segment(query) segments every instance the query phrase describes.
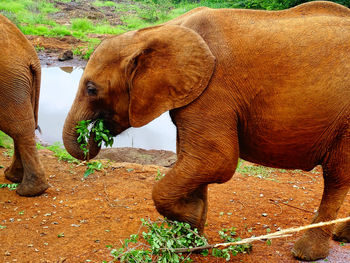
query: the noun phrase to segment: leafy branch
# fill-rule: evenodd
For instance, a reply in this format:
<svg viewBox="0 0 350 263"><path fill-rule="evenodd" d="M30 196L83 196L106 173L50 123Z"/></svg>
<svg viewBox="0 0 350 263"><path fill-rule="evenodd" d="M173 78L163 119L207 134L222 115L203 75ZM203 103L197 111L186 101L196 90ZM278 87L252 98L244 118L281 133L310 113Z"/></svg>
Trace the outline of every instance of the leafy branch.
<svg viewBox="0 0 350 263"><path fill-rule="evenodd" d="M10 184L4 183L2 184L0 184L0 188L7 188L12 191L13 190L15 190L18 186L20 184L14 183Z"/></svg>
<svg viewBox="0 0 350 263"><path fill-rule="evenodd" d="M148 232L142 232L142 238L148 243L146 244L139 241L139 234L132 234L129 239L125 239L122 248L112 249L111 253L113 257L121 262L128 262L132 263L143 262L170 262L174 263L181 262L192 262L190 256L192 252L200 251L203 256L209 255L209 249L212 249L212 255L218 257L224 258L229 261L230 257L230 254L235 255L239 253L250 253L251 245L247 244L236 246L230 246L224 249L214 248L214 245L209 245L207 239L199 234L197 229L191 229L190 224L175 221L163 220L152 222L149 220L141 219L142 225L147 228ZM219 235L226 241L238 240L233 237L236 233L233 228L229 230L222 230Z"/></svg>
<svg viewBox="0 0 350 263"><path fill-rule="evenodd" d="M80 148L83 152L86 159L89 160L89 141L91 136L94 135L94 141L98 143L98 146L102 146L103 142L106 147L114 145L113 144L114 140L112 135L111 135L109 130L105 128L104 123L102 119L97 119L96 121L86 120L79 121L77 126L76 127L76 131L78 134L77 142L80 144Z"/></svg>

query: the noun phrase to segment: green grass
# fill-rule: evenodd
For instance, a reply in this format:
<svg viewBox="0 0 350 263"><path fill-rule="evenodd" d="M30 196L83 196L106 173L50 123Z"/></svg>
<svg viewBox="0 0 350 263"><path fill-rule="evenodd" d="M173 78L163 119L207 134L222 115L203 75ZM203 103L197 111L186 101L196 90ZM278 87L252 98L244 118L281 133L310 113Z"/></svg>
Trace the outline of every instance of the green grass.
<svg viewBox="0 0 350 263"><path fill-rule="evenodd" d="M5 134L4 132L0 131L0 147L4 148L9 149L13 147L13 142L12 138Z"/></svg>
<svg viewBox="0 0 350 263"><path fill-rule="evenodd" d="M66 161L66 162L79 164L80 162L80 161L73 157L64 149L62 144L58 142L55 143L46 147L43 146L39 143L37 143L37 149L47 149L53 152L55 157L56 157L61 161Z"/></svg>
<svg viewBox="0 0 350 263"><path fill-rule="evenodd" d="M100 1L98 0L93 3L93 5L97 7L104 7L102 6L109 7L116 7L117 5L118 4L112 1Z"/></svg>
<svg viewBox="0 0 350 263"><path fill-rule="evenodd" d="M259 165L242 165L243 161L241 160L240 159L238 167L236 170L236 172L246 176L251 176L256 177L260 179L264 179L278 182L279 181L275 178L274 172L284 173L288 171L284 169L277 169L263 166Z"/></svg>
<svg viewBox="0 0 350 263"><path fill-rule="evenodd" d="M121 25L112 26L108 21L98 21L85 18L73 18L68 25L59 25L47 16L60 10L54 6L54 1L48 0L0 0L0 13L6 16L17 25L24 34L29 35L37 35L49 37L54 37L73 36L84 41L88 41L96 46L96 41L90 41L90 35L95 34L104 34L117 35L131 30L135 30L165 22L181 15L194 8L201 6L206 6L212 8L248 8L274 10L285 9L307 1L303 0L228 0L224 1L216 0L203 0L199 1L191 0L139 0L120 3L113 1L96 0L92 4L97 8L108 7L119 15L123 24ZM82 56L88 58L93 51L90 46L88 49L82 51ZM334 1L350 7L349 0L336 0ZM61 0L57 2L70 2L70 0Z"/></svg>
<svg viewBox="0 0 350 263"><path fill-rule="evenodd" d="M71 20L71 26L72 30L79 31L92 32L93 27L94 29L93 23L89 20L85 18L76 18Z"/></svg>

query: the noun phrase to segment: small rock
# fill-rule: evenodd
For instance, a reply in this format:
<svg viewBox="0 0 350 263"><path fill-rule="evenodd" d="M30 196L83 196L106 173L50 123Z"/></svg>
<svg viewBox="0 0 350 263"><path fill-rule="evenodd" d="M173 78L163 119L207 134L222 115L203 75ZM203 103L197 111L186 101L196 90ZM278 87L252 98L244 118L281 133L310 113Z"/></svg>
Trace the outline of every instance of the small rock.
<svg viewBox="0 0 350 263"><path fill-rule="evenodd" d="M71 224L72 227L80 227L80 225L78 224Z"/></svg>
<svg viewBox="0 0 350 263"><path fill-rule="evenodd" d="M267 217L269 215L266 213L262 213L263 218L264 217Z"/></svg>
<svg viewBox="0 0 350 263"><path fill-rule="evenodd" d="M58 56L58 60L60 61L64 61L73 59L73 52L71 50L67 50L63 52Z"/></svg>
<svg viewBox="0 0 350 263"><path fill-rule="evenodd" d="M5 256L11 256L11 252L7 251L5 252Z"/></svg>

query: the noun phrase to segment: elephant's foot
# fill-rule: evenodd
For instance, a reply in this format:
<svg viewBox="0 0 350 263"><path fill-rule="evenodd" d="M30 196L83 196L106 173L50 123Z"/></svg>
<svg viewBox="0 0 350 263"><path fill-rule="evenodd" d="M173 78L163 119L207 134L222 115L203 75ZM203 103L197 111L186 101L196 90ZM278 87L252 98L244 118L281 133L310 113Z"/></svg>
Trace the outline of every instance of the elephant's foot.
<svg viewBox="0 0 350 263"><path fill-rule="evenodd" d="M345 222L343 223L337 224L333 233L333 236L332 236L334 240L342 242L346 242L349 243L350 241L350 222Z"/></svg>
<svg viewBox="0 0 350 263"><path fill-rule="evenodd" d="M18 194L22 196L35 196L40 195L46 191L49 187L49 185L46 180L44 176L43 179L39 178L31 178L31 180L25 179L23 179L22 183L19 185L16 191L17 193Z"/></svg>
<svg viewBox="0 0 350 263"><path fill-rule="evenodd" d="M182 222L186 222L190 224L192 228L198 228L199 233L203 233L204 227L206 221L207 209L207 204L206 193L207 189L205 185L205 187L201 187L191 194L186 197L183 197L177 200L165 199L161 198L153 192L153 199L158 212L165 217L171 220L174 220Z"/></svg>
<svg viewBox="0 0 350 263"><path fill-rule="evenodd" d="M23 169L22 167L18 168L15 168L11 166L7 168L6 168L4 172L5 176L6 179L14 183L21 183L23 178Z"/></svg>
<svg viewBox="0 0 350 263"><path fill-rule="evenodd" d="M320 229L310 229L296 242L292 251L293 256L299 259L307 261L311 261L324 258L328 256L329 252L329 242L330 236Z"/></svg>
<svg viewBox="0 0 350 263"><path fill-rule="evenodd" d="M193 202L189 203L183 200L166 207L162 206L156 204L157 211L162 215L170 220L174 220L182 222L186 222L190 224L192 228L198 228L199 233L203 233L205 223L206 219L206 209L203 201L199 200L197 202Z"/></svg>

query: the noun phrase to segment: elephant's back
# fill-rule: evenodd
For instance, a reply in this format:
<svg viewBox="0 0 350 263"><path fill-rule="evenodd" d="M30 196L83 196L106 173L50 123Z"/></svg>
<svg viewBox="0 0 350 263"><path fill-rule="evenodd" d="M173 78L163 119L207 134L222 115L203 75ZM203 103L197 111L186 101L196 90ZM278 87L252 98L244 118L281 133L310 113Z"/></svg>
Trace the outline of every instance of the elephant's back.
<svg viewBox="0 0 350 263"><path fill-rule="evenodd" d="M304 16L307 15L329 15L342 17L346 17L350 18L350 9L337 3L325 1L313 1L315 2L310 2L302 4L292 8L282 11L281 12L289 13L293 13Z"/></svg>
<svg viewBox="0 0 350 263"><path fill-rule="evenodd" d="M32 45L19 29L8 19L4 16L0 14L0 45L3 54L7 54L16 57L15 55L17 54L21 56L31 52L35 51Z"/></svg>
<svg viewBox="0 0 350 263"><path fill-rule="evenodd" d="M40 62L38 58L35 50L33 46L29 41L17 27L8 19L0 14L0 46L1 50L0 63L1 68L0 73L1 74L7 71L13 72L13 69L19 69L25 67L28 71L32 65L40 65Z"/></svg>

